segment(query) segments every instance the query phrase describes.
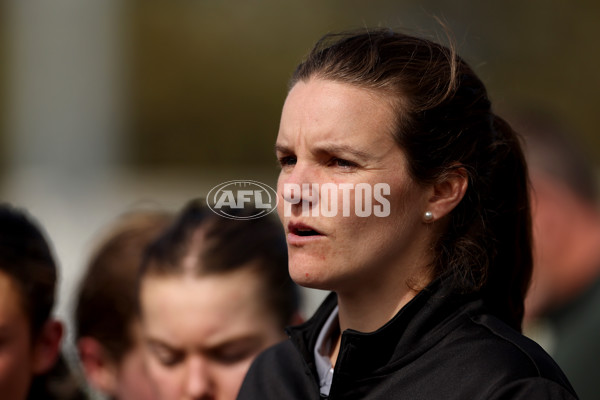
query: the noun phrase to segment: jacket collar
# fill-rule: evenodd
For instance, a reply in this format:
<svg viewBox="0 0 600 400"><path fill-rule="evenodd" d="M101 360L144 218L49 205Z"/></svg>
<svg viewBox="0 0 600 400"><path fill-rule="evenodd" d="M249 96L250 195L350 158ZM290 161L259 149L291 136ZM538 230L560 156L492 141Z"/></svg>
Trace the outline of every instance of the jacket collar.
<svg viewBox="0 0 600 400"><path fill-rule="evenodd" d="M387 323L375 332L364 333L349 329L343 332L340 351L335 368L337 378L364 376L385 371L390 368L397 369L417 358L437 343L450 331L463 321L456 313L469 313L469 309L481 307L481 302L476 295L459 295L452 292L451 287L444 279L437 279L420 292L408 303ZM325 300L310 320L296 327L288 328L288 333L293 343L299 350L316 377L313 350L320 330L337 304L337 297L333 292ZM472 300L476 300L471 307L461 307Z"/></svg>

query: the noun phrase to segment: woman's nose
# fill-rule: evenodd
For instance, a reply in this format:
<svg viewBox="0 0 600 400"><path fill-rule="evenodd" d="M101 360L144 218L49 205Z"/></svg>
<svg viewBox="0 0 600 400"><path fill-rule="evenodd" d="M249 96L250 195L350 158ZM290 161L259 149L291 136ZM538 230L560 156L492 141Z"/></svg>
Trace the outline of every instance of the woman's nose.
<svg viewBox="0 0 600 400"><path fill-rule="evenodd" d="M299 212L306 214L319 205L319 184L318 173L311 167L305 164L296 164L291 172L282 174L278 183L278 192L284 204L285 209L296 214Z"/></svg>
<svg viewBox="0 0 600 400"><path fill-rule="evenodd" d="M190 360L188 365L187 378L185 384L185 398L191 400L205 400L214 399L214 383L211 376L209 367L207 362L200 357L197 357Z"/></svg>

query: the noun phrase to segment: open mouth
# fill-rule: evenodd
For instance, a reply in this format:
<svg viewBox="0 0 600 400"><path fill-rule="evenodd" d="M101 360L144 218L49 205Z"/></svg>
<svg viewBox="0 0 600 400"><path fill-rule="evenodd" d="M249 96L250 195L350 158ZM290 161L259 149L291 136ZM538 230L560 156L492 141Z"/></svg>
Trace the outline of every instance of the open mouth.
<svg viewBox="0 0 600 400"><path fill-rule="evenodd" d="M322 235L321 233L315 230L311 227L303 224L289 224L289 232L295 235L303 237L314 236Z"/></svg>
<svg viewBox="0 0 600 400"><path fill-rule="evenodd" d="M310 229L298 229L300 230L296 230L294 233L299 236L312 236L319 235L319 233L314 230Z"/></svg>

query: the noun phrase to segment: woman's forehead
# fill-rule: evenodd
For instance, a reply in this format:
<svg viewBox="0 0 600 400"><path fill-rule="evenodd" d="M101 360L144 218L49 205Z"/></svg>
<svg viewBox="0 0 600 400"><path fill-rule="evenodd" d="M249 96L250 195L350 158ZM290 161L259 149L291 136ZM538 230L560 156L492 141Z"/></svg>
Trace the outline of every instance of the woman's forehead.
<svg viewBox="0 0 600 400"><path fill-rule="evenodd" d="M299 82L292 88L284 105L277 142L278 146L292 147L303 141L307 141L311 144L319 147L336 145L342 146L363 138L377 139L392 138L393 127L395 123L395 115L394 110L386 98L373 96L371 91L348 84L331 81L313 79L306 82Z"/></svg>

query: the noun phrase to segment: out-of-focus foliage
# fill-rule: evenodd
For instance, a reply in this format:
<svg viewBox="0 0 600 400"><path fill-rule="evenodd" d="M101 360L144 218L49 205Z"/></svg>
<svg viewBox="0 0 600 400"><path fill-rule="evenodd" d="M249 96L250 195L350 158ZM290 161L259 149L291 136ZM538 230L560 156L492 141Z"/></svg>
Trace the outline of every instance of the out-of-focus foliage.
<svg viewBox="0 0 600 400"><path fill-rule="evenodd" d="M470 59L486 83L496 104L500 109L541 108L547 112L556 114L559 119L564 119L567 126L571 126L576 134L581 134L583 143L588 145L591 155L600 156L600 115L597 111L598 103L597 94L600 90L600 54L598 41L600 37L600 3L589 1L568 2L535 0L521 1L483 2L460 0L455 3L455 8L446 12L452 27Z"/></svg>
<svg viewBox="0 0 600 400"><path fill-rule="evenodd" d="M0 179L2 178L2 174L4 171L3 164L5 163L6 153L5 137L6 137L5 127L6 109L6 96L7 76L5 67L6 65L6 37L7 37L5 28L6 26L6 21L5 8L0 2Z"/></svg>
<svg viewBox="0 0 600 400"><path fill-rule="evenodd" d="M315 41L324 33L363 26L403 27L444 41L444 33L434 16L443 20L456 38L459 51L475 68L486 83L497 108L541 107L563 119L579 133L593 156L600 156L600 136L596 131L600 123L596 94L600 89L600 53L597 42L600 37L600 3L589 1L567 2L540 0L495 2L471 0L443 1L342 0L297 2L273 0L131 0L124 2L122 18L125 68L126 126L123 143L125 163L137 169L160 167L200 168L226 166L269 166L275 164L272 148L278 125L279 114L286 92L287 81L294 67ZM6 51L3 38L6 33L0 29L0 120L6 104L2 100L7 81L3 68ZM8 133L0 131L0 139Z"/></svg>
<svg viewBox="0 0 600 400"><path fill-rule="evenodd" d="M274 162L273 143L277 130L279 114L286 92L287 81L296 63L322 33L361 24L360 17L353 16L352 8L343 2L284 2L271 1L140 1L133 4L129 18L131 33L132 131L135 136L134 158L139 164L202 165L236 164L263 165Z"/></svg>

